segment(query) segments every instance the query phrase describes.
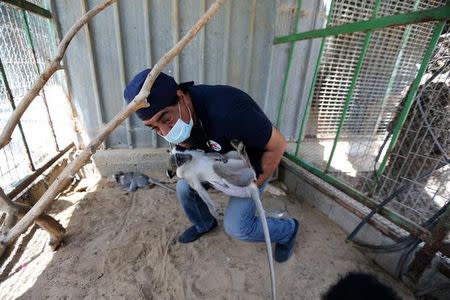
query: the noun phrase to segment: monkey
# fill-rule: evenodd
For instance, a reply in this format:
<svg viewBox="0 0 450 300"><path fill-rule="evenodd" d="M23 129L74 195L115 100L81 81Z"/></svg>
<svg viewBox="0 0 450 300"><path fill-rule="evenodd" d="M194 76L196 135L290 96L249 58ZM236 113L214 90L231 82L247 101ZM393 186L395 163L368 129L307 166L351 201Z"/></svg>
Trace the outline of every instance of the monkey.
<svg viewBox="0 0 450 300"><path fill-rule="evenodd" d="M230 196L250 198L254 200L262 225L264 233L268 256L271 279L272 293L272 298L276 300L276 286L271 243L265 212L263 208L259 194L259 190L254 182L256 179L256 174L251 165L243 143L235 140L230 142L237 151L231 151L225 154L211 153L206 153L200 150L190 150L177 147L170 151L167 174L175 174L180 178L184 178L189 184L199 195L206 204L212 215L217 218L219 213L216 203L210 198L208 193L202 185L202 183L208 183L216 189Z"/></svg>
<svg viewBox="0 0 450 300"><path fill-rule="evenodd" d="M137 173L133 172L119 172L114 175L114 178L121 188L129 192L133 192L140 188L147 186L151 188L155 185L159 186L171 192L175 192L176 190L159 181L144 174Z"/></svg>

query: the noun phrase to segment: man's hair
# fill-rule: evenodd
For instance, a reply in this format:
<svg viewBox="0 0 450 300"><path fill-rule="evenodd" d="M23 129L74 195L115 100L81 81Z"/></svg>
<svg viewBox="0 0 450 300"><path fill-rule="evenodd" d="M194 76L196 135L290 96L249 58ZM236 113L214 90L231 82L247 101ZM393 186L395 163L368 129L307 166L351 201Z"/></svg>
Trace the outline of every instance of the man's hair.
<svg viewBox="0 0 450 300"><path fill-rule="evenodd" d="M358 300L362 299L367 300L402 300L393 289L380 282L375 276L369 274L356 272L351 272L342 278L334 285L330 287L326 293L322 296L322 300Z"/></svg>

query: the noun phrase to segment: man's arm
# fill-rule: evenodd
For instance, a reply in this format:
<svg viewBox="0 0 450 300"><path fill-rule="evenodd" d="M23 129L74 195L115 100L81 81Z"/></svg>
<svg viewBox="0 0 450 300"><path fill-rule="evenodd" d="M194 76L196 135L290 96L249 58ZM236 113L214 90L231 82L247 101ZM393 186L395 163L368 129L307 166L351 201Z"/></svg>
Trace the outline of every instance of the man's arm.
<svg viewBox="0 0 450 300"><path fill-rule="evenodd" d="M283 155L287 147L286 140L276 127L272 127L272 133L270 138L268 142L264 147L264 151L261 158L261 165L263 173L259 175L258 179L256 183L259 188L273 173L280 162Z"/></svg>

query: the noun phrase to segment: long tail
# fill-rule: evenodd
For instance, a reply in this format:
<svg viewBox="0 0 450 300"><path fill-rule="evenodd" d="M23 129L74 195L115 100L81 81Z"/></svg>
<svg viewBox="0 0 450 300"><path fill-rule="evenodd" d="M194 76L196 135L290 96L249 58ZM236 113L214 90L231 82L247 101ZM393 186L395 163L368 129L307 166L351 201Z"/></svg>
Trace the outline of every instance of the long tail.
<svg viewBox="0 0 450 300"><path fill-rule="evenodd" d="M269 264L271 278L272 296L272 300L276 300L276 284L274 267L271 243L269 231L264 209L261 202L258 188L253 182L249 187L252 197L254 201L259 214L263 229L267 249Z"/></svg>

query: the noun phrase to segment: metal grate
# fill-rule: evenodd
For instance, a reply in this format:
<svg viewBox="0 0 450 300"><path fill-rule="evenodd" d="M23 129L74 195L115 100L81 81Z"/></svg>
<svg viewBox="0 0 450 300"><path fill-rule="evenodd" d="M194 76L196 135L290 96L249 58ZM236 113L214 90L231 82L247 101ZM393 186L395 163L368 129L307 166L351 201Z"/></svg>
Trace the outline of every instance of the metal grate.
<svg viewBox="0 0 450 300"><path fill-rule="evenodd" d="M373 33L358 82L354 92L348 115L341 134L341 138L374 139L376 135L383 135L386 130L386 126L393 117L392 112L401 100L404 89L410 85L416 74L434 26L428 23L408 26L384 29ZM345 100L361 50L364 33L356 33L331 37L327 39L316 86L306 133L306 138L334 138L342 112ZM354 1L338 1L332 14L331 26L368 19L372 13L374 2ZM391 1L382 4L379 15L388 15L413 10L415 5L422 9L444 5L446 1L428 1L414 4L414 1Z"/></svg>
<svg viewBox="0 0 450 300"><path fill-rule="evenodd" d="M426 82L420 87L413 106L401 131L398 142L389 158L388 165L381 177L376 194L376 198L380 199L390 194L400 185L406 183L411 184L407 191L399 195L391 204L391 208L412 220L420 223L427 219L450 200L450 182L449 178L450 170L449 164L450 148L450 30L447 26L447 32L442 35L437 48L427 70Z"/></svg>
<svg viewBox="0 0 450 300"><path fill-rule="evenodd" d="M433 80L422 85L395 147L387 155L386 150L401 111L408 91L418 73L436 27L436 21L402 26L391 27L373 31L370 36L359 74L356 79L346 115L340 128L338 128L362 51L367 32L360 32L329 37L325 39L323 55L321 59L304 137L299 143L298 156L304 162L350 186L356 190L378 201L382 201L408 182L408 188L390 203L390 208L414 222L421 223L428 219L450 199L449 167L445 165L450 154L450 91L449 87L450 51L448 24L429 66L424 80L440 71ZM331 26L369 19L373 13L375 1L335 1L331 15ZM380 1L378 17L444 6L446 1L392 1ZM386 169L380 169L380 164L384 157L388 158ZM448 70L439 68L449 62ZM338 129L340 134L336 140Z"/></svg>

